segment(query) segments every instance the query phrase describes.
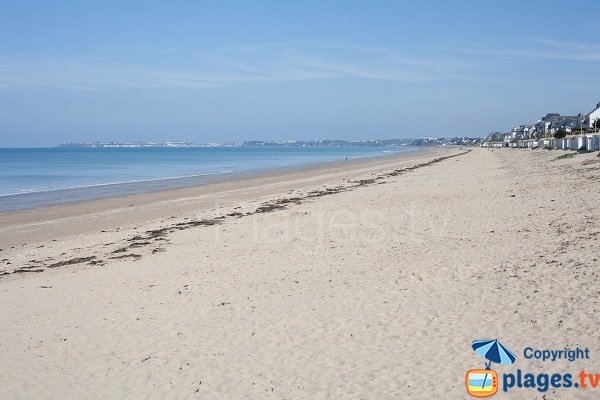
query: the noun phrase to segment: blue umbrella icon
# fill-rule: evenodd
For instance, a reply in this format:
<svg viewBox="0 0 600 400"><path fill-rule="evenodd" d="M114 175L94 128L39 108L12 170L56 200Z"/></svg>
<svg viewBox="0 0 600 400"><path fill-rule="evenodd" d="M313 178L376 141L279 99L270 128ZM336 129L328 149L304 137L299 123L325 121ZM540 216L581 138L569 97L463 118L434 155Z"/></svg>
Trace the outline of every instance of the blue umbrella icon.
<svg viewBox="0 0 600 400"><path fill-rule="evenodd" d="M488 360L486 364L486 370L489 370L492 362L500 364L513 364L516 360L516 356L509 350L505 347L497 340L476 340L472 342L472 349L479 355ZM482 387L484 387L487 379L487 374L484 379Z"/></svg>

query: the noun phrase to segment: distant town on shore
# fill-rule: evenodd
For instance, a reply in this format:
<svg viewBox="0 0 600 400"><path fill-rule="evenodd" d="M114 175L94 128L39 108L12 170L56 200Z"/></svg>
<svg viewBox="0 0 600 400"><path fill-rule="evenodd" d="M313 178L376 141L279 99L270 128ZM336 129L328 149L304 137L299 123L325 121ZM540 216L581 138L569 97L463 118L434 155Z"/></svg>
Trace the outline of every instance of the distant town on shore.
<svg viewBox="0 0 600 400"><path fill-rule="evenodd" d="M558 113L548 113L535 123L522 125L515 127L509 132L490 132L480 146L485 147L535 148L596 151L600 149L600 101L593 110L585 114L565 116Z"/></svg>
<svg viewBox="0 0 600 400"><path fill-rule="evenodd" d="M412 146L453 145L472 145L481 142L481 138L458 137L450 138L439 138L431 137L416 139L412 138L371 140L300 140L278 141L262 141L258 140L248 141L228 141L199 144L187 142L169 141L120 141L100 142L78 143L66 143L56 146L63 148L186 148L209 147L333 147L356 146L383 147Z"/></svg>

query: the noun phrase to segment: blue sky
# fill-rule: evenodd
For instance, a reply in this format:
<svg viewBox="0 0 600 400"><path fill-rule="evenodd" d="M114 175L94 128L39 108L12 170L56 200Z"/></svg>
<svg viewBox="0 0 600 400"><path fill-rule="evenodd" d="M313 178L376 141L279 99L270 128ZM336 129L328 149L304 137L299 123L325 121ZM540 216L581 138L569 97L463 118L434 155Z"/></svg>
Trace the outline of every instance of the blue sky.
<svg viewBox="0 0 600 400"><path fill-rule="evenodd" d="M600 98L600 2L594 1L282 1L25 1L0 1L0 122L0 147L51 146L61 142L103 140L183 140L195 142L254 139L373 138L480 135L535 120L547 112L570 114L590 111Z"/></svg>

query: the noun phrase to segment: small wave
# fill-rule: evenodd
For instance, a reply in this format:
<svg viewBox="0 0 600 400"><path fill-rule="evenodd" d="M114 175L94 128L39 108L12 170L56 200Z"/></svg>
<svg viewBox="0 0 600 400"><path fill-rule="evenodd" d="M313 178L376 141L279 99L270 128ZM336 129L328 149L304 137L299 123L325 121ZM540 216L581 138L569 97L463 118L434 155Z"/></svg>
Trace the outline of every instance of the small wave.
<svg viewBox="0 0 600 400"><path fill-rule="evenodd" d="M66 190L72 190L89 188L131 184L142 183L156 182L198 177L214 175L218 175L220 173L204 173L200 174L158 178L142 180L137 180L119 181L104 183L81 185L65 187L59 187L39 189L31 188L16 192L6 193L0 194L0 197L4 197L27 194L42 193Z"/></svg>

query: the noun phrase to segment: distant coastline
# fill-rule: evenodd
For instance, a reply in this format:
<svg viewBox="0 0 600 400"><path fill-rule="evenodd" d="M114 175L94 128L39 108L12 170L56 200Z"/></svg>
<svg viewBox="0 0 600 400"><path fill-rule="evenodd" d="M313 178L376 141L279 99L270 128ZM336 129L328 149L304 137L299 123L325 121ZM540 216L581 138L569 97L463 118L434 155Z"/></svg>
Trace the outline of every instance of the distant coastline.
<svg viewBox="0 0 600 400"><path fill-rule="evenodd" d="M412 138L360 140L303 140L269 141L256 140L246 141L232 141L212 142L200 144L196 143L177 141L103 141L63 143L54 147L61 148L191 148L224 147L228 148L235 147L394 147L444 145L472 145L481 142L481 138L459 137L445 138L427 137L418 139Z"/></svg>

